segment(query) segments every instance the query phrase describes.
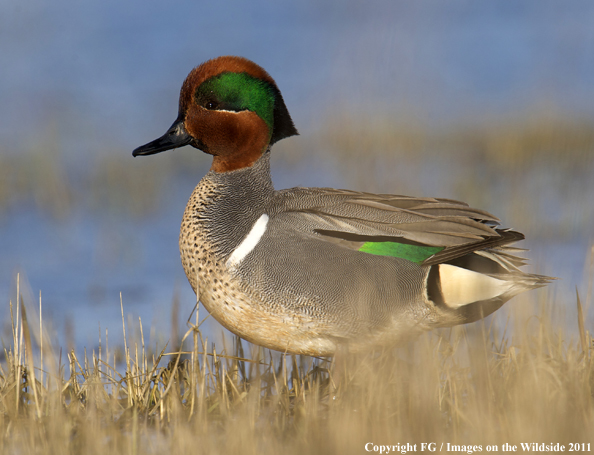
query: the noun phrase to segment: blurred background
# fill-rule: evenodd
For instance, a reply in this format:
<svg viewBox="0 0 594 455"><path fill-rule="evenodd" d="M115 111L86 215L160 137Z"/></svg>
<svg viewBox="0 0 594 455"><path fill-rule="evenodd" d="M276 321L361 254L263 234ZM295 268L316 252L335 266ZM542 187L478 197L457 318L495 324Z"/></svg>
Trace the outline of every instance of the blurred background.
<svg viewBox="0 0 594 455"><path fill-rule="evenodd" d="M177 243L181 217L190 192L211 165L209 157L190 147L146 158L132 159L131 150L163 134L177 116L177 99L182 81L192 68L207 59L226 54L244 55L264 67L276 80L301 135L275 144L272 165L275 187L322 186L459 199L498 215L506 226L525 232L531 272L552 275L562 279L532 295L555 306L575 329L575 287L587 307L592 299L594 216L594 4L588 0L450 1L435 0L366 2L343 0L178 2L2 0L0 11L0 335L10 331L9 301L16 302L17 283L32 314L42 297L44 323L51 323L54 339L63 345L94 348L107 327L111 341L121 339L120 294L127 320L136 327L141 316L146 338L156 343L183 329L196 299L181 268ZM215 338L221 331L220 325L208 320L205 332Z"/></svg>

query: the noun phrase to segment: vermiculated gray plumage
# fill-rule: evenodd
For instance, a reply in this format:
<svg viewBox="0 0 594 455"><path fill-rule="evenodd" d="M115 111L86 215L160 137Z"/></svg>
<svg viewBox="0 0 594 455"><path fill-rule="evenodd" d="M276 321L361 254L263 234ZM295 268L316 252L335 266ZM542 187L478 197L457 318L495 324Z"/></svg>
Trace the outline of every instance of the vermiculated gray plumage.
<svg viewBox="0 0 594 455"><path fill-rule="evenodd" d="M268 151L252 167L226 173L209 172L196 188L186 207L180 237L180 250L186 275L208 311L227 328L253 342L283 351L323 355L331 354L339 344L346 344L352 352L380 344L391 344L428 329L468 322L490 314L516 293L545 284L548 278L522 273L516 266L520 261L505 244L521 239L521 234L495 228L499 220L488 213L451 200L373 194L323 188L296 188L275 192L270 177ZM477 264L482 261L490 264L492 275L515 281L516 285L507 293L491 301L474 303L454 310L428 297L428 280L432 265L473 255ZM403 241L446 248L420 265L405 259L368 254L356 251L363 242L381 240ZM227 267L226 262L262 214L269 217L266 231L255 247L237 267Z"/></svg>

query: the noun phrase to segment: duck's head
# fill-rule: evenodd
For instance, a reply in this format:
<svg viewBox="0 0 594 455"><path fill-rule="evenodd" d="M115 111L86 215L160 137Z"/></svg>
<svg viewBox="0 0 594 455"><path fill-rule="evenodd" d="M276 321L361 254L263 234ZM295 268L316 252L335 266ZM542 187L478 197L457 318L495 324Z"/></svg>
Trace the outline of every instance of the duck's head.
<svg viewBox="0 0 594 455"><path fill-rule="evenodd" d="M178 117L166 133L161 137L134 150L133 156L153 154L187 145L192 146L214 156L211 169L217 172L226 172L251 166L270 146L281 139L298 134L294 126L281 94L274 81L264 69L247 59L233 56L223 56L208 61L193 69L183 83L180 94Z"/></svg>

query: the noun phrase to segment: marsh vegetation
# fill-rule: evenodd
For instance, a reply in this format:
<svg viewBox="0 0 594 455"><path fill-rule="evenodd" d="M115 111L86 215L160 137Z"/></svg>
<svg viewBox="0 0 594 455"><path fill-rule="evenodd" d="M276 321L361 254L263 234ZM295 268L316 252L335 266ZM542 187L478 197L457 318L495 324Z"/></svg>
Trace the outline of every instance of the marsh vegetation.
<svg viewBox="0 0 594 455"><path fill-rule="evenodd" d="M543 291L537 301L519 298L506 321L490 321L430 333L407 345L352 358L337 366L329 360L285 355L250 345L237 338L216 345L201 335L197 314L177 350L173 340L167 345L154 348L145 343L143 325L122 328L128 333L122 350L109 345L107 335L96 348L82 356L53 347L41 324L36 328L21 303L11 303L12 341L5 346L0 373L0 452L5 453L200 453L365 453L365 444L440 443L483 446L532 442L591 443L594 429L594 346L581 318L574 333L563 329L556 324L566 302L553 301ZM579 315L584 311L578 298Z"/></svg>

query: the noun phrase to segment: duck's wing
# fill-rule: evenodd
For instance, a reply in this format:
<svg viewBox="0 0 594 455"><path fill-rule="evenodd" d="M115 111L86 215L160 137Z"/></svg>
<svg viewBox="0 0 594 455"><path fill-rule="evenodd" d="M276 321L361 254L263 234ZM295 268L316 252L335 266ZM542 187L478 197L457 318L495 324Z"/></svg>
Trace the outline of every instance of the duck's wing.
<svg viewBox="0 0 594 455"><path fill-rule="evenodd" d="M295 188L277 193L276 206L282 209L275 215L291 223L299 231L318 236L347 248L379 255L403 257L423 265L430 265L447 261L481 250L492 250L524 238L521 233L505 229L498 229L499 219L485 211L472 208L463 202L438 198L420 198L397 195L365 193L325 188Z"/></svg>

